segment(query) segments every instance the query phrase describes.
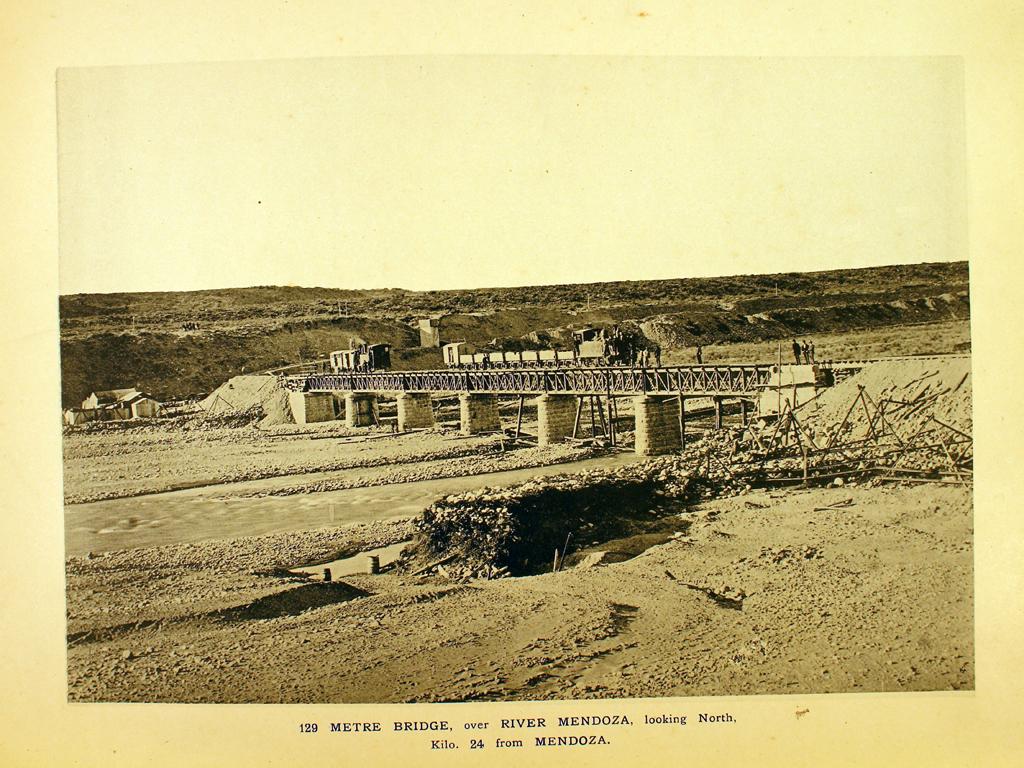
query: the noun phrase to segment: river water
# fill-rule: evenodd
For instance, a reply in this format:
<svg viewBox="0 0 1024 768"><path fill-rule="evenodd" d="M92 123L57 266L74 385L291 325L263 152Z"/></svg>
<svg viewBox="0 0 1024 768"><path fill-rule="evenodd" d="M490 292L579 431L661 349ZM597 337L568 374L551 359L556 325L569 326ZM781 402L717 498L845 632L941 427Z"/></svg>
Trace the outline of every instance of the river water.
<svg viewBox="0 0 1024 768"><path fill-rule="evenodd" d="M487 486L514 484L538 477L597 468L615 467L638 461L635 453L623 452L572 463L470 476L315 493L255 498L231 498L231 492L239 493L259 487L260 481L224 484L123 499L116 499L65 506L65 542L66 556L115 550L214 540L413 516L441 496Z"/></svg>

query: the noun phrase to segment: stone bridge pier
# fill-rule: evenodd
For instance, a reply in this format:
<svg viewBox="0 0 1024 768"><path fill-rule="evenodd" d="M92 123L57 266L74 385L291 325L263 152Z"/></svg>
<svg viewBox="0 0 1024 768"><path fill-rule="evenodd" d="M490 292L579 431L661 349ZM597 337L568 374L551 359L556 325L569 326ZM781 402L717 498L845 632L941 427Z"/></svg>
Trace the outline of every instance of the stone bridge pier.
<svg viewBox="0 0 1024 768"><path fill-rule="evenodd" d="M435 425L435 419L431 403L431 397L429 393L412 393L407 392L397 395L397 412L398 430L403 432L411 429L430 428Z"/></svg>
<svg viewBox="0 0 1024 768"><path fill-rule="evenodd" d="M682 437L680 427L680 412L679 398L675 396L664 396L642 395L633 398L635 417L635 452L643 456L653 456L678 452L682 449Z"/></svg>
<svg viewBox="0 0 1024 768"><path fill-rule="evenodd" d="M578 396L569 394L545 394L535 399L538 417L538 445L543 446L560 441L572 435L573 431L578 400Z"/></svg>
<svg viewBox="0 0 1024 768"><path fill-rule="evenodd" d="M346 425L350 427L364 427L378 424L378 398L376 394L363 392L346 392L345 397L345 405Z"/></svg>
<svg viewBox="0 0 1024 768"><path fill-rule="evenodd" d="M476 393L463 393L459 395L460 405L460 425L462 434L467 435L500 431L499 404L497 395Z"/></svg>
<svg viewBox="0 0 1024 768"><path fill-rule="evenodd" d="M290 392L288 396L289 405L295 424L304 424L334 420L336 417L333 397L330 392Z"/></svg>

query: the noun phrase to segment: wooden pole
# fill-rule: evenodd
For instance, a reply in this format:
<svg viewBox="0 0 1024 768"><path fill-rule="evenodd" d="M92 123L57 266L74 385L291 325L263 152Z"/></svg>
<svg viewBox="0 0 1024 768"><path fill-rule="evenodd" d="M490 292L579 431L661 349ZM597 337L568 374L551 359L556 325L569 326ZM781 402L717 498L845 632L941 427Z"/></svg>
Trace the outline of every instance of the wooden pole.
<svg viewBox="0 0 1024 768"><path fill-rule="evenodd" d="M803 485L806 489L808 485L808 477L809 463L807 446L803 443L802 434L798 432L799 446L802 454L803 472Z"/></svg>
<svg viewBox="0 0 1024 768"><path fill-rule="evenodd" d="M592 394L589 397L590 412L591 430L591 436L592 438L596 436L596 426L594 408L594 398Z"/></svg>
<svg viewBox="0 0 1024 768"><path fill-rule="evenodd" d="M929 418L937 424L958 434L965 438L969 441L973 442L973 437L970 435L932 416Z"/></svg>
<svg viewBox="0 0 1024 768"><path fill-rule="evenodd" d="M518 440L520 436L521 427L523 415L524 403L525 395L520 394L519 398L517 418L515 433L515 439Z"/></svg>
<svg viewBox="0 0 1024 768"><path fill-rule="evenodd" d="M678 418L680 431L681 449L685 449L686 445L685 434L685 399L680 391L678 395Z"/></svg>
<svg viewBox="0 0 1024 768"><path fill-rule="evenodd" d="M883 478L889 478L899 465L907 454L909 450L916 442L918 437L924 432L928 422L924 422L907 442L893 463L889 467Z"/></svg>
<svg viewBox="0 0 1024 768"><path fill-rule="evenodd" d="M864 413L868 420L868 432L873 439L877 439L877 434L874 428L874 418L871 413L864 395L864 386L859 387L858 397L863 407Z"/></svg>
<svg viewBox="0 0 1024 768"><path fill-rule="evenodd" d="M968 487L960 471L946 442L939 437L939 441L948 460L951 469L957 478L964 487Z"/></svg>
<svg viewBox="0 0 1024 768"><path fill-rule="evenodd" d="M820 450L811 437L804 429L797 418L795 412L791 411L790 416L795 434L796 434L801 441L806 440L815 451Z"/></svg>
<svg viewBox="0 0 1024 768"><path fill-rule="evenodd" d="M777 407L777 413L779 418L781 418L781 412L782 408L781 401L782 375L782 343L780 339L778 350L778 371L777 394L777 398L778 402Z"/></svg>
<svg viewBox="0 0 1024 768"><path fill-rule="evenodd" d="M615 446L616 439L615 434L615 424L613 416L613 396L609 395L607 399L607 416L609 428L609 442L611 447Z"/></svg>
<svg viewBox="0 0 1024 768"><path fill-rule="evenodd" d="M574 422L572 437L576 439L578 435L578 431L582 413L583 403L583 396L579 396Z"/></svg>
<svg viewBox="0 0 1024 768"><path fill-rule="evenodd" d="M891 401L883 400L877 403L864 391L865 397L876 407L876 415L881 426L885 429L887 434L891 434L901 446L903 443L902 439L897 432L893 429L885 418L885 411Z"/></svg>
<svg viewBox="0 0 1024 768"><path fill-rule="evenodd" d="M714 426L716 430L722 429L723 415L723 404L721 396L716 396L714 399L715 419Z"/></svg>

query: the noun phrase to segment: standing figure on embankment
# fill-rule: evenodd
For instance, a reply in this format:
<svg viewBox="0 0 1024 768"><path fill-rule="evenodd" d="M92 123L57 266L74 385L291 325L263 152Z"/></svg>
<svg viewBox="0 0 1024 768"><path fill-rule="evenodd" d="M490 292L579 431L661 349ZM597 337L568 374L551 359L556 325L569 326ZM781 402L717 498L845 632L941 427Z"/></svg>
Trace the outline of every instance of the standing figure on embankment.
<svg viewBox="0 0 1024 768"><path fill-rule="evenodd" d="M802 349L800 344L795 338L792 344L792 348L794 356L795 361L796 365L801 363L801 357Z"/></svg>

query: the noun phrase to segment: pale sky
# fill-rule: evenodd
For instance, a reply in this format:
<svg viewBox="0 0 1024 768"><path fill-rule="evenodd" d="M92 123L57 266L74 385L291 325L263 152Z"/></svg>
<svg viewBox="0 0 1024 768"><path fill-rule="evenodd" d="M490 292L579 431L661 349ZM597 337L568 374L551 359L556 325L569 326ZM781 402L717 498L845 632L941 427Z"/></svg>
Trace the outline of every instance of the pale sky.
<svg viewBox="0 0 1024 768"><path fill-rule="evenodd" d="M625 57L402 56L282 61L65 69L58 71L61 293L174 290L277 284L353 288L441 289L812 270L966 258L965 150L962 64L954 58L824 59Z"/></svg>

